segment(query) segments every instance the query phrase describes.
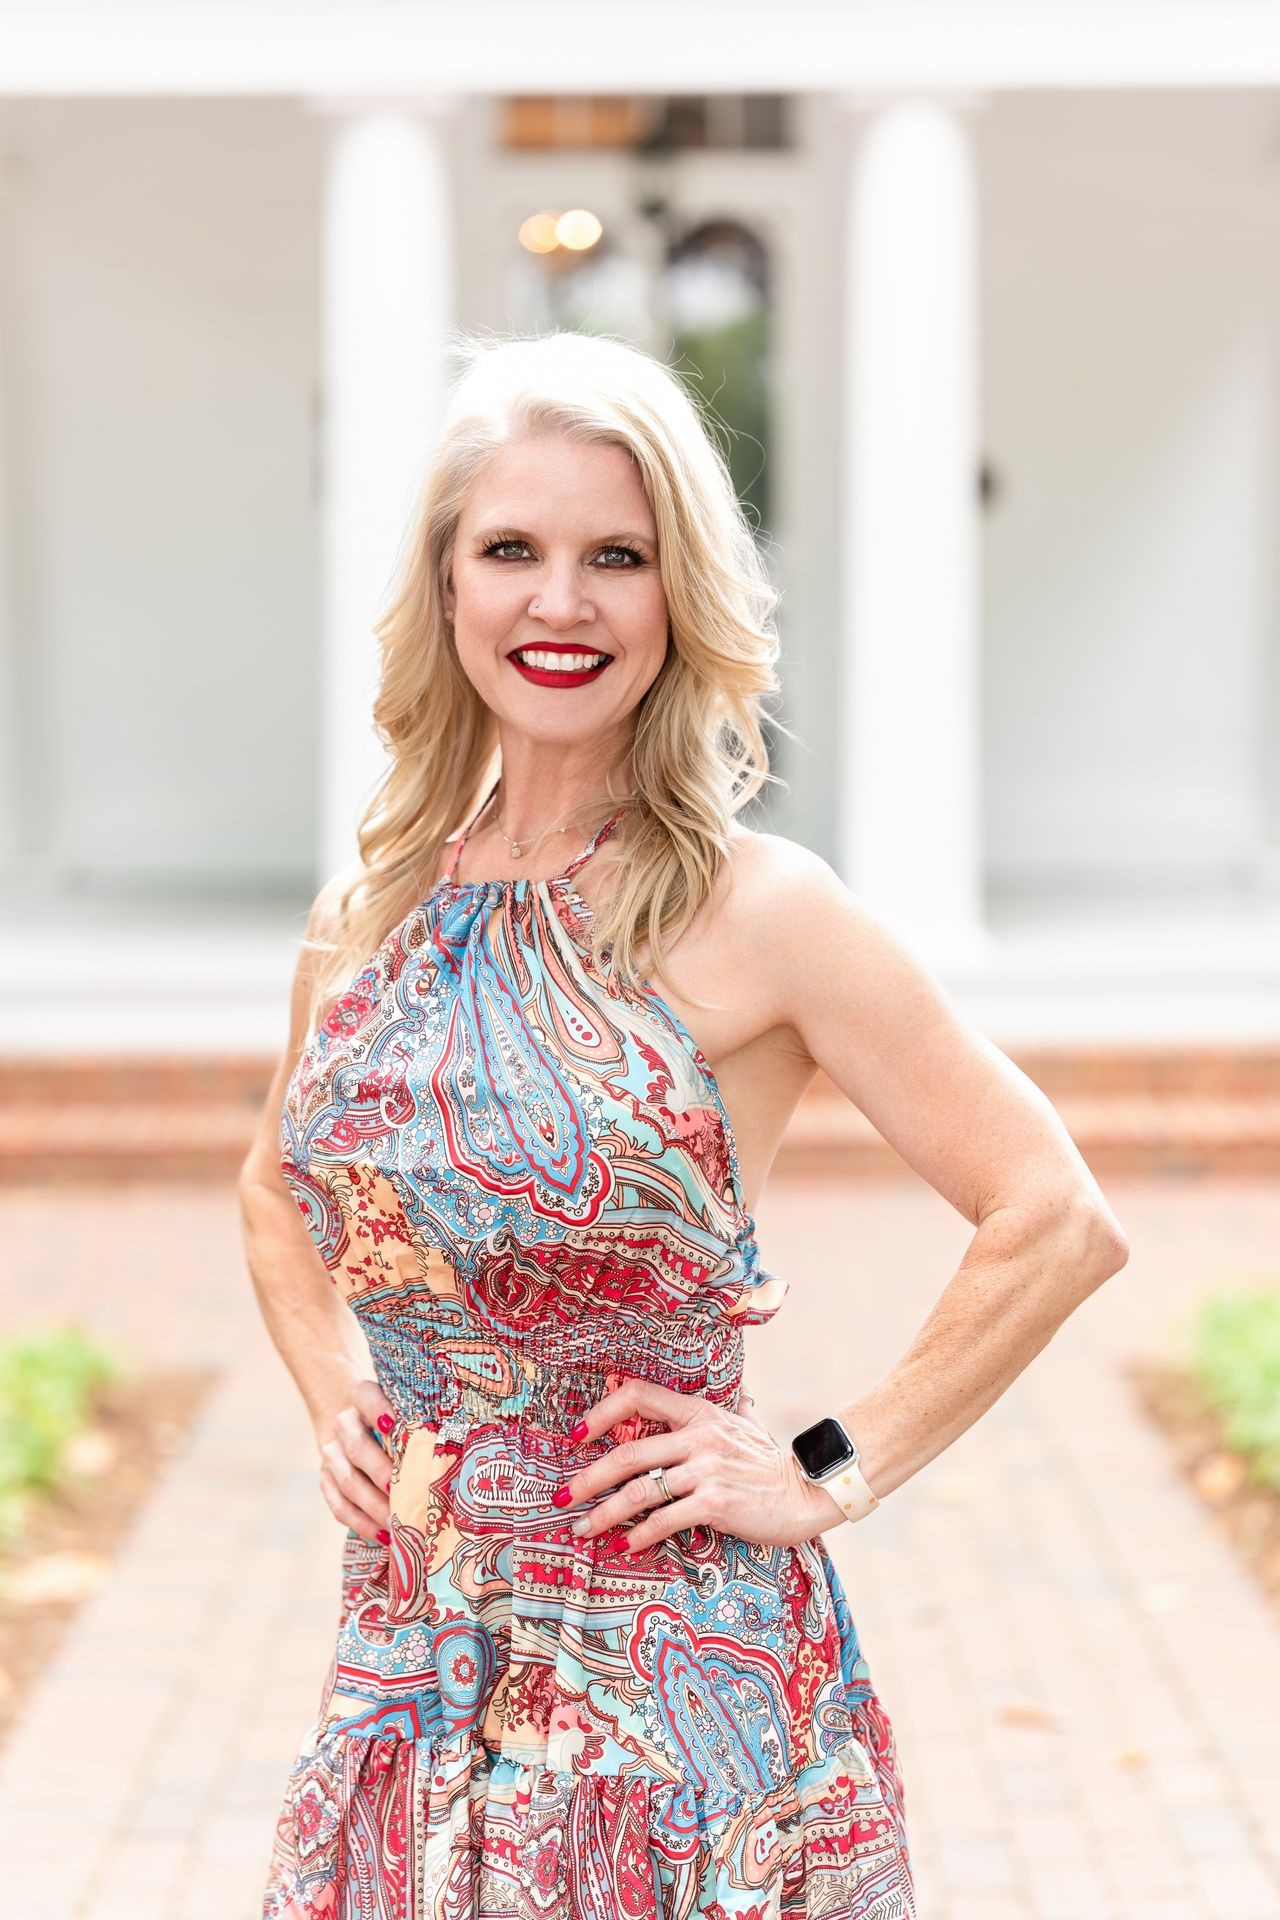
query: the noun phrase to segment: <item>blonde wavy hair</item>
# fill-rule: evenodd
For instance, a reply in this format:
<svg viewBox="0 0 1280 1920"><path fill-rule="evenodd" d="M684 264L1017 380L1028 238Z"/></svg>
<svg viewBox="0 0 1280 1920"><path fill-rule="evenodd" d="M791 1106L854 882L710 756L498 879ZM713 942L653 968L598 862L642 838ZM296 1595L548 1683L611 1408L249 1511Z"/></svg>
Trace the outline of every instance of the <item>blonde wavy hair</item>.
<svg viewBox="0 0 1280 1920"><path fill-rule="evenodd" d="M644 939L655 974L713 885L728 851L729 822L767 783L784 784L768 769L764 702L778 692L776 592L714 436L719 423L669 367L620 339L563 331L533 336L454 335L461 363L402 550L390 605L376 626L382 664L373 720L390 762L358 826L358 860L323 889L303 943L312 958L310 1027L443 871L445 843L493 784L497 720L463 672L444 612L444 592L459 519L468 490L484 466L506 441L552 433L624 447L635 461L657 525L660 570L671 619L665 663L637 709L630 758L633 793L626 848L607 902L590 917L593 958L599 964L607 947L613 974L637 989L636 943Z"/></svg>

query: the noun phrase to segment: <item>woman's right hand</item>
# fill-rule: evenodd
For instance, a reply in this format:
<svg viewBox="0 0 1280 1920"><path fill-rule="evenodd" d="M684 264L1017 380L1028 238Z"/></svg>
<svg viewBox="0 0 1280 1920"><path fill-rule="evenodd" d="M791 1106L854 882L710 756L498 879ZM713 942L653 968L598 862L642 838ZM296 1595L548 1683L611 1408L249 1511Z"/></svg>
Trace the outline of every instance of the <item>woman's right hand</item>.
<svg viewBox="0 0 1280 1920"><path fill-rule="evenodd" d="M355 1378L341 1404L312 1418L320 1457L320 1488L329 1508L341 1525L353 1528L372 1545L387 1544L390 1507L388 1494L392 1467L385 1442L392 1425L378 1429L379 1420L395 1424L397 1412L375 1378Z"/></svg>

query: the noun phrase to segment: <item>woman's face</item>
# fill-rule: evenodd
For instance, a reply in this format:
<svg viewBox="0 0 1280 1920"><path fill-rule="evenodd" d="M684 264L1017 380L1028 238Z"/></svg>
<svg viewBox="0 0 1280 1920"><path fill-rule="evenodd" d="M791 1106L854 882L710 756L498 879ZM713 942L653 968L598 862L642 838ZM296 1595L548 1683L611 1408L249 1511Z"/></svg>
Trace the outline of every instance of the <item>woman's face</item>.
<svg viewBox="0 0 1280 1920"><path fill-rule="evenodd" d="M668 608L659 566L656 525L636 465L625 448L552 434L506 443L476 478L463 505L450 562L446 595L462 668L499 721L542 743L564 746L631 736L636 708L662 668L668 644Z"/></svg>

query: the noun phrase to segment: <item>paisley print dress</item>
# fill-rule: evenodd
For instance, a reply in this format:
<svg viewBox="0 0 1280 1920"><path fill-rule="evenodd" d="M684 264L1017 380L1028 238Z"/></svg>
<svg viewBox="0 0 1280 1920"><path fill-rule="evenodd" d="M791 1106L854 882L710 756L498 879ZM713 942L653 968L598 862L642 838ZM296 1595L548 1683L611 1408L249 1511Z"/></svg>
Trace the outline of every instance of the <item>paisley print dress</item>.
<svg viewBox="0 0 1280 1920"><path fill-rule="evenodd" d="M359 1322L397 1421L387 1436L390 1547L345 1535L337 1642L313 1722L290 1769L273 1840L262 1920L768 1920L913 1920L915 1909L896 1744L821 1533L796 1547L767 1546L699 1524L628 1555L597 1535L579 1541L551 1497L563 1482L622 1439L666 1430L663 1422L638 1417L581 1444L568 1438L582 1412L630 1377L735 1408L743 1384L743 1328L770 1320L790 1285L762 1267L730 1123L711 1067L676 1014L652 988L628 989L590 955L591 912L573 878L621 817L621 808L557 878L462 882L453 878L475 814L436 889L392 931L309 1037L287 1088L280 1125L281 1170L331 1277Z"/></svg>

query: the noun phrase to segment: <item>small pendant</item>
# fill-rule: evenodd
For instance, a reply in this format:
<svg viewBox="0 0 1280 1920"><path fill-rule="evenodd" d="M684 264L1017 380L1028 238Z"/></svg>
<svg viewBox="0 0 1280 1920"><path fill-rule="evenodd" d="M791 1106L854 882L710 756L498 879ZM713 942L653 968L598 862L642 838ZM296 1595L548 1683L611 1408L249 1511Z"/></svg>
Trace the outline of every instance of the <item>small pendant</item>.
<svg viewBox="0 0 1280 1920"><path fill-rule="evenodd" d="M523 858L524 849L518 845L513 843L510 848L511 854L513 858Z"/></svg>

